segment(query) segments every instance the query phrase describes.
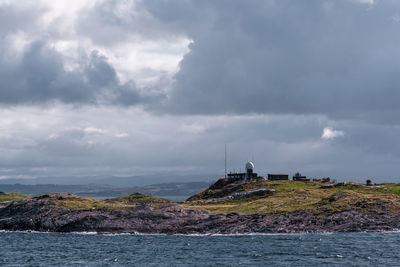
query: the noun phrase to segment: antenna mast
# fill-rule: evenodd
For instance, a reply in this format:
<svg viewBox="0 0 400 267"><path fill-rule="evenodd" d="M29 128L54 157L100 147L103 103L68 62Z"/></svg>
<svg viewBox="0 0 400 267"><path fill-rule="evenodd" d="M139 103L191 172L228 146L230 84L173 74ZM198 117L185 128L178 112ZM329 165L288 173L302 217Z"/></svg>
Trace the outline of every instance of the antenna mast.
<svg viewBox="0 0 400 267"><path fill-rule="evenodd" d="M227 146L225 143L225 179L227 176Z"/></svg>

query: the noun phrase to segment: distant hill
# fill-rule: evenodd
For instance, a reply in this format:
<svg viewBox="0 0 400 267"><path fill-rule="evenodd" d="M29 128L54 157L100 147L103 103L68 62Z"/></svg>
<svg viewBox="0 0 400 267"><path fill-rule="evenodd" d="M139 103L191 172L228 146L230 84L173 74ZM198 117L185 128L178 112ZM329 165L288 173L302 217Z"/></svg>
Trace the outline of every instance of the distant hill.
<svg viewBox="0 0 400 267"><path fill-rule="evenodd" d="M0 184L13 184L36 185L40 184L67 185L86 185L90 184L103 185L109 185L117 187L141 187L155 184L178 183L199 182L197 181L204 182L215 181L220 175L213 173L215 174L164 174L146 175L126 177L116 176L81 176L73 177L69 176L45 177L17 179L15 178L0 179Z"/></svg>
<svg viewBox="0 0 400 267"><path fill-rule="evenodd" d="M128 187L120 187L109 185L94 184L78 185L68 185L46 184L27 185L25 184L0 184L0 192L10 192L34 196L52 193L74 194L84 196L98 198L107 198L116 197L133 194L134 193L140 193L153 196L158 196L168 198L174 201L181 201L194 194L207 188L210 183L206 182L190 182L188 183L172 183L156 184L144 186Z"/></svg>

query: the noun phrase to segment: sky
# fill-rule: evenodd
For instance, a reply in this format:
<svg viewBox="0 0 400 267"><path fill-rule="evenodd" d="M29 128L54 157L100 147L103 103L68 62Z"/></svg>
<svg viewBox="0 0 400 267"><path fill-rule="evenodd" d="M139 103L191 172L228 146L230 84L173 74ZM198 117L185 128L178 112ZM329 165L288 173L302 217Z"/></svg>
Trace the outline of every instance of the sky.
<svg viewBox="0 0 400 267"><path fill-rule="evenodd" d="M72 0L44 1L0 0L0 179L13 178L54 177L55 183L59 177L160 175L160 183L163 176L202 174L224 175L224 145L228 148L228 171L241 171L248 160L254 160L255 171L264 176L268 173L286 173L291 175L298 171L310 177L326 177L361 182L371 178L374 182L400 182L400 78L400 1L394 0L202 0L123 0L113 1L91 0L86 1Z"/></svg>

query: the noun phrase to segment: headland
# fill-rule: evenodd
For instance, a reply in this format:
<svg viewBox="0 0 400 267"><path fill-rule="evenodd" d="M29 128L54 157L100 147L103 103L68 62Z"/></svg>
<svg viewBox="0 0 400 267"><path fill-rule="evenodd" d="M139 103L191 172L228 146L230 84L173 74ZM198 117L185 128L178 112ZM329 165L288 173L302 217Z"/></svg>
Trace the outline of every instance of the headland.
<svg viewBox="0 0 400 267"><path fill-rule="evenodd" d="M192 196L185 203L176 203L160 198L137 194L102 201L68 194L50 194L34 197L12 194L0 194L0 229L9 230L26 230L60 232L91 231L102 232L117 232L163 234L235 234L258 233L310 233L333 232L378 231L394 231L400 229L400 184L365 185L356 183L341 183L314 181L293 181L287 180L271 181L264 179L240 180L228 178L221 178L206 190Z"/></svg>

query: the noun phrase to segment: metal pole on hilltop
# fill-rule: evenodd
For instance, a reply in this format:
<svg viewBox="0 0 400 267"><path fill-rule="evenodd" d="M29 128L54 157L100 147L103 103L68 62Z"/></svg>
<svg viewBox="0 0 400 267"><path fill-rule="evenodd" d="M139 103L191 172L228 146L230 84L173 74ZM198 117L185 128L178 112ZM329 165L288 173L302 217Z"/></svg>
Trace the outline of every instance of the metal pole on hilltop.
<svg viewBox="0 0 400 267"><path fill-rule="evenodd" d="M225 179L227 176L227 146L225 143Z"/></svg>

